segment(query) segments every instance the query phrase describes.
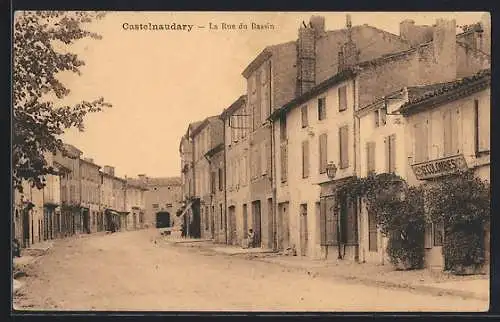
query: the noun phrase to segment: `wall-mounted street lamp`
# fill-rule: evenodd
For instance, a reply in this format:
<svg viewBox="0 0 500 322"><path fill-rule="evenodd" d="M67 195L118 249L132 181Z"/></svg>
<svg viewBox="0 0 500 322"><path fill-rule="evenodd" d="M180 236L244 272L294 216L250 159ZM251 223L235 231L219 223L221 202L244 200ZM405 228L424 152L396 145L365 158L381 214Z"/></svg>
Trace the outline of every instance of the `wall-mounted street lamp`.
<svg viewBox="0 0 500 322"><path fill-rule="evenodd" d="M335 165L333 161L331 161L327 164L326 168L326 172L329 179L332 180L335 178L337 170L337 166Z"/></svg>

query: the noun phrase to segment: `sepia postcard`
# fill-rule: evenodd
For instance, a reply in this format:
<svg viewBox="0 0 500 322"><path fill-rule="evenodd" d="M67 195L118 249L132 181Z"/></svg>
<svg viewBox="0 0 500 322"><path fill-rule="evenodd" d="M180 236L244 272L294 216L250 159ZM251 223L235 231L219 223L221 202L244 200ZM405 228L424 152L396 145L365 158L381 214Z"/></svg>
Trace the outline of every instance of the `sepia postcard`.
<svg viewBox="0 0 500 322"><path fill-rule="evenodd" d="M195 12L95 11L15 11L13 15L12 118L12 198L11 231L13 312L20 313L33 311L255 312L486 312L490 304L490 139L491 21L489 12Z"/></svg>

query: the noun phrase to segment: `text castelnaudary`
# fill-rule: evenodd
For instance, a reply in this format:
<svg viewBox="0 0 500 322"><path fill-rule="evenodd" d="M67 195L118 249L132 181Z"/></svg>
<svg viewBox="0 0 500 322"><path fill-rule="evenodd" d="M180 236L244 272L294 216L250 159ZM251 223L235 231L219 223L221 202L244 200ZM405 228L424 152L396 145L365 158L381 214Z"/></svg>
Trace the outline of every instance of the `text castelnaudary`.
<svg viewBox="0 0 500 322"><path fill-rule="evenodd" d="M126 30L131 30L164 31L168 31L172 30L181 31L186 31L190 32L192 29L194 25L190 24L179 24L175 23L167 24L154 24L150 22L146 24L135 24L123 23L122 28Z"/></svg>

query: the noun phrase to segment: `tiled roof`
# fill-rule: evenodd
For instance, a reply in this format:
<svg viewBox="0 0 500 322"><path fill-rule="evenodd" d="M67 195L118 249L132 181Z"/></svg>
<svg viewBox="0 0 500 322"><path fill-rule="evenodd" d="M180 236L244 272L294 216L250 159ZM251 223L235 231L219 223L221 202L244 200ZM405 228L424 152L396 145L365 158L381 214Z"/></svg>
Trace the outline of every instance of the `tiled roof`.
<svg viewBox="0 0 500 322"><path fill-rule="evenodd" d="M445 96L455 90L463 88L471 87L478 84L491 79L491 69L485 69L472 76L463 78L450 82L438 84L430 85L428 87L429 90L422 90L420 95L414 95L410 97L408 102L401 106L400 111L405 112L414 106L424 103L424 102L437 97ZM414 94L419 91L414 91L416 87L413 87Z"/></svg>
<svg viewBox="0 0 500 322"><path fill-rule="evenodd" d="M149 186L155 185L158 186L170 186L181 185L182 183L181 178L179 177L160 177L158 178L147 178L146 183Z"/></svg>

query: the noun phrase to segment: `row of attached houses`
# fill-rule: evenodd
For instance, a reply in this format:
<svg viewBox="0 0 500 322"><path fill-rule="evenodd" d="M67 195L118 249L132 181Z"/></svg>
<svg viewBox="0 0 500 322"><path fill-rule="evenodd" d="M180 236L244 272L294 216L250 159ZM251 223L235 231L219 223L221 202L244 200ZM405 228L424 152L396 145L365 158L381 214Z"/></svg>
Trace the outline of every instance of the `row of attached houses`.
<svg viewBox="0 0 500 322"><path fill-rule="evenodd" d="M457 34L455 21L438 19L434 26L419 26L409 19L402 22L399 36L367 25L353 26L348 16L345 30L324 31L324 18L313 16L308 24L300 27L297 41L267 47L248 65L243 74L247 81L247 93L237 99L219 115L190 124L179 145L181 154L184 209L180 214L188 227L188 236L212 239L229 244L241 244L249 228L254 229L257 246L281 251L292 247L302 256L327 259L336 256L362 262L387 262L385 248L387 241L376 227L373 214L369 215L361 201L335 200L335 189L355 176L362 177L371 173L396 173L415 186L465 167L474 168L482 179L489 180L490 42L490 21L486 18L463 33ZM426 231L426 262L428 266L442 266L442 228L431 224ZM443 160L455 160L444 164L461 164L432 172L429 165ZM335 203L341 207L338 212L329 211ZM335 169L333 177L326 170L333 165Z"/></svg>
<svg viewBox="0 0 500 322"><path fill-rule="evenodd" d="M38 242L85 233L93 233L101 231L137 229L142 228L144 223L145 199L146 186L133 180L115 176L114 167L108 166L100 167L91 158L82 158L83 152L70 144L64 144L64 151L58 151L54 153L47 153L45 157L47 164L57 170L58 175L46 175L45 180L45 187L41 189L34 188L26 182L23 183L23 192L15 191L13 206L13 228L14 236L24 248Z"/></svg>

